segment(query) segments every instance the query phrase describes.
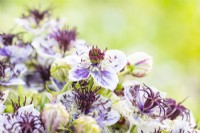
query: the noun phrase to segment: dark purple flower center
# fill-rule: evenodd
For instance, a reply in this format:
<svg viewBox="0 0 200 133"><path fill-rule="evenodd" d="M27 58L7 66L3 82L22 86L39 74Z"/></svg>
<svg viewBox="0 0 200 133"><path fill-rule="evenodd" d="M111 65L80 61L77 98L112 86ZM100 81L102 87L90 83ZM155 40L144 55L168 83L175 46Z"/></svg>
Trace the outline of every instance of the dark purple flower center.
<svg viewBox="0 0 200 133"><path fill-rule="evenodd" d="M80 88L78 88L75 86L73 86L73 87L75 91L73 93L75 97L75 101L78 106L78 107L81 111L82 112L85 114L89 113L89 110L92 106L95 101L97 101L100 97L101 96L96 93L102 88L98 87L93 90L92 88L93 86L92 84L90 87L86 81L82 81L82 83L80 82L81 85Z"/></svg>
<svg viewBox="0 0 200 133"><path fill-rule="evenodd" d="M40 117L40 116L33 115L32 112L27 112L20 114L17 112L15 113L11 116L7 115L7 119L10 120L13 118L17 117L17 121L15 122L9 122L11 123L7 125L5 124L3 125L6 131L11 132L15 131L20 128L20 133L31 133L35 132L42 133L44 132L44 126L42 121Z"/></svg>
<svg viewBox="0 0 200 133"><path fill-rule="evenodd" d="M2 39L2 42L5 46L12 45L14 37L17 35L13 34L8 34L2 33L4 34L0 34L0 38Z"/></svg>
<svg viewBox="0 0 200 133"><path fill-rule="evenodd" d="M98 64L104 59L105 51L100 51L102 50L97 47L98 46L95 47L93 46L91 50L89 52L89 57L92 64L97 65Z"/></svg>
<svg viewBox="0 0 200 133"><path fill-rule="evenodd" d="M24 13L22 17L25 18L29 17L33 17L37 25L39 25L42 20L46 17L49 17L50 15L48 8L47 10L40 11L42 10L36 9L29 9L28 12L29 14L28 15L24 15Z"/></svg>
<svg viewBox="0 0 200 133"><path fill-rule="evenodd" d="M152 91L152 89L145 85L144 84L143 90L141 90L145 92L144 96L145 100L144 105L143 105L141 109L140 107L141 111L144 111L142 112L147 113L152 112L150 111L156 107L158 107L160 112L159 111L160 116L163 110L165 116L165 110L163 102L163 97L162 99L159 92L156 93Z"/></svg>
<svg viewBox="0 0 200 133"><path fill-rule="evenodd" d="M179 115L180 116L184 117L184 114L187 118L187 120L189 119L190 115L189 110L182 105L180 104L183 102L181 102L177 104L175 100L170 98L168 99L166 99L165 102L168 106L166 115L167 117L168 118L172 120L176 119Z"/></svg>
<svg viewBox="0 0 200 133"><path fill-rule="evenodd" d="M50 72L50 66L44 67L40 65L36 66L36 72L38 72L39 73L41 78L42 78L43 82L44 84L45 82L50 80L50 75L51 77Z"/></svg>
<svg viewBox="0 0 200 133"><path fill-rule="evenodd" d="M64 52L67 52L65 51L69 50L71 41L75 41L76 39L77 33L75 29L73 28L74 29L66 30L68 29L61 30L59 29L55 32L50 35L50 37L54 38L59 44L60 49Z"/></svg>

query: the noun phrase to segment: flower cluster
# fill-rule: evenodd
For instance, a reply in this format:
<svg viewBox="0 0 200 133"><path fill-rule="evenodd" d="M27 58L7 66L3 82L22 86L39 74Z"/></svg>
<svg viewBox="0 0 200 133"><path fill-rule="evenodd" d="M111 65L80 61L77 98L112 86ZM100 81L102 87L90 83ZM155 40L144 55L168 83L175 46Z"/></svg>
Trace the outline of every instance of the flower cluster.
<svg viewBox="0 0 200 133"><path fill-rule="evenodd" d="M78 133L118 133L122 132L139 133L200 133L191 111L183 105L184 99L182 102L178 102L174 99L166 97L166 93L161 92L155 88L140 83L134 79L144 77L151 71L153 62L152 57L147 54L142 52L138 52L128 55L119 50L102 49L95 45L88 44L87 41L78 38L77 29L73 27L72 28L66 27L63 19L53 19L50 9L30 9L15 21L23 32L11 33L0 33L0 132L5 133L52 133L61 132L69 133L73 132Z"/></svg>

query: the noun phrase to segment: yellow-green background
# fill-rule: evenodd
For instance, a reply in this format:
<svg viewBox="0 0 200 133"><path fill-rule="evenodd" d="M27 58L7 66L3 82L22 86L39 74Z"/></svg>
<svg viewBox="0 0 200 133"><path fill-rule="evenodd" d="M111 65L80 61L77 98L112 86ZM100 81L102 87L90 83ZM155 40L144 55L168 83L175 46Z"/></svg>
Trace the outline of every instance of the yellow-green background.
<svg viewBox="0 0 200 133"><path fill-rule="evenodd" d="M67 25L77 27L79 33L79 37L83 38L92 44L98 45L102 48L117 49L121 49L127 54L137 51L145 51L154 57L154 65L152 73L144 79L140 79L141 82L145 82L147 85L154 86L159 89L168 93L168 97L172 97L179 101L183 100L185 97L189 97L183 104L193 111L197 121L200 121L200 0L0 0L0 28L1 32L6 32L15 27L14 18L20 16L26 6L31 7L48 7L49 5L54 8L53 16L62 17L66 19Z"/></svg>

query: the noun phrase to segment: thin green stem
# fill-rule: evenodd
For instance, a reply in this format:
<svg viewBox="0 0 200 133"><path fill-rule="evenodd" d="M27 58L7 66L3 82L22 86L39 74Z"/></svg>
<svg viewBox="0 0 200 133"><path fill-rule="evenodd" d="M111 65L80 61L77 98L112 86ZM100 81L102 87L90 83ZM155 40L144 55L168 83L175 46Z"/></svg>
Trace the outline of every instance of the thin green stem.
<svg viewBox="0 0 200 133"><path fill-rule="evenodd" d="M68 87L71 85L72 81L69 81L63 88L60 92L60 94L61 94L68 90Z"/></svg>

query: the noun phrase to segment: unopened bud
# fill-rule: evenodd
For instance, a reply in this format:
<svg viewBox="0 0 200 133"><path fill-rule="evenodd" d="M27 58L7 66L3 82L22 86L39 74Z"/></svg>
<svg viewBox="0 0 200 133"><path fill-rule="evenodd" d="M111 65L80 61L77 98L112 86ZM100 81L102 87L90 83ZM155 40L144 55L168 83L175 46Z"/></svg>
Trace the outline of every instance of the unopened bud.
<svg viewBox="0 0 200 133"><path fill-rule="evenodd" d="M46 104L43 110L42 115L42 120L44 124L47 129L47 132L52 133L56 132L56 130L60 127L66 126L68 124L69 120L69 115L65 107L60 103L56 104Z"/></svg>
<svg viewBox="0 0 200 133"><path fill-rule="evenodd" d="M151 56L145 53L141 52L137 52L133 54L128 56L127 58L128 60L128 67L132 69L131 70L132 74L136 77L143 77L145 76L152 70L153 60Z"/></svg>
<svg viewBox="0 0 200 133"><path fill-rule="evenodd" d="M95 119L89 116L81 116L76 120L74 122L75 133L100 133L100 128L96 122Z"/></svg>
<svg viewBox="0 0 200 133"><path fill-rule="evenodd" d="M51 71L51 76L56 79L60 81L66 81L68 77L68 72L71 68L69 64L63 59L58 59L60 60L56 60L51 66L50 73Z"/></svg>

